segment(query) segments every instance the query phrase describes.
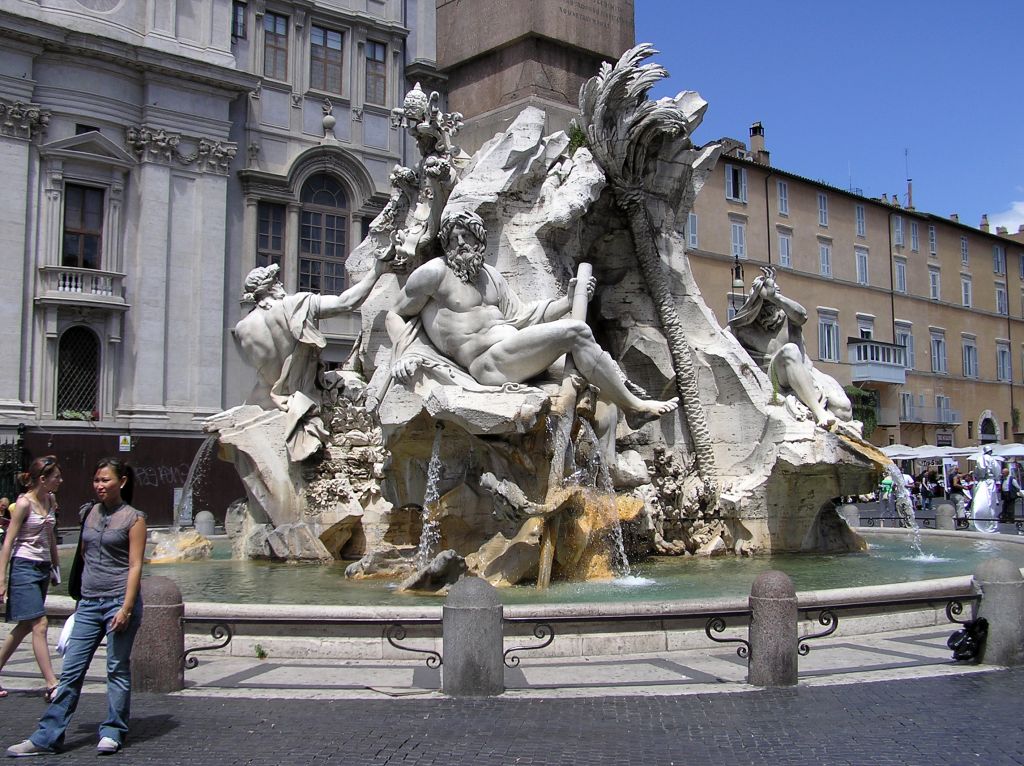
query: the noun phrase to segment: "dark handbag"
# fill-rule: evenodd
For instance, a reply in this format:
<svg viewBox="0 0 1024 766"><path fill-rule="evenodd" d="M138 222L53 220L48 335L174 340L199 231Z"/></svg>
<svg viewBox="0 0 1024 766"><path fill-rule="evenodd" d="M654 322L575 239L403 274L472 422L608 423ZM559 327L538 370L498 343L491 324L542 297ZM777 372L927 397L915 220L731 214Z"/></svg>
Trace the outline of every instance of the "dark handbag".
<svg viewBox="0 0 1024 766"><path fill-rule="evenodd" d="M82 551L84 530L85 524L89 514L95 503L89 502L80 507L79 512L81 522L81 526L77 546L72 565L68 578L68 590L69 596L77 602L81 600L81 583L84 564L84 559Z"/></svg>
<svg viewBox="0 0 1024 766"><path fill-rule="evenodd" d="M947 641L947 647L953 650L953 659L957 661L975 661L979 659L987 637L988 627L988 622L984 617L964 623L963 628L954 632Z"/></svg>

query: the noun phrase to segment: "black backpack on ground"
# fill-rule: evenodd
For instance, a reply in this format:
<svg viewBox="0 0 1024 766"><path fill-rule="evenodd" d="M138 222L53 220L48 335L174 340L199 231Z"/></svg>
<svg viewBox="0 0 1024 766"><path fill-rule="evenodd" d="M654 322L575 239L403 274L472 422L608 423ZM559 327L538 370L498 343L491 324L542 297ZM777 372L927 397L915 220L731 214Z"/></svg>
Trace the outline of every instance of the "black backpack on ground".
<svg viewBox="0 0 1024 766"><path fill-rule="evenodd" d="M988 621L984 617L964 623L963 628L953 633L947 641L947 645L953 652L953 659L957 661L978 661L987 637L988 627Z"/></svg>

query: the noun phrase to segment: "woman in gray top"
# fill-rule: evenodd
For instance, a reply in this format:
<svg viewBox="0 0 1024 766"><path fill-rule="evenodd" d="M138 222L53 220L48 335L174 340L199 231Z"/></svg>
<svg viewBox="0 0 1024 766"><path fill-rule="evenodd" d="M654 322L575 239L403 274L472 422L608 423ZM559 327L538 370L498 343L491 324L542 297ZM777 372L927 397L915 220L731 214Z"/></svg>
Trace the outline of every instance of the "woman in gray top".
<svg viewBox="0 0 1024 766"><path fill-rule="evenodd" d="M79 600L58 686L48 707L31 738L7 749L8 756L26 756L52 752L61 746L72 715L77 705L88 666L96 650L105 637L107 641L107 681L108 715L99 728L99 754L115 753L121 748L129 721L131 683L130 656L134 639L142 618L140 586L146 539L145 515L130 505L132 474L128 466L115 458L105 458L97 464L92 484L98 501L84 511L80 548L69 579L69 593ZM80 586L76 573L81 561Z"/></svg>

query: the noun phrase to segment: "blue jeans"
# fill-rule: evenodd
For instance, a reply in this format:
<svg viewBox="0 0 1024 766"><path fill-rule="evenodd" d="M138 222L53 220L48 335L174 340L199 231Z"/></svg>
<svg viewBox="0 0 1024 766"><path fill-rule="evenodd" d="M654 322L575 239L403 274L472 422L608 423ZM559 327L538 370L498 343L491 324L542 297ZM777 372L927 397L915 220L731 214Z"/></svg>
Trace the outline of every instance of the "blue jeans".
<svg viewBox="0 0 1024 766"><path fill-rule="evenodd" d="M130 656L134 640L142 618L141 596L136 601L130 623L122 632L108 632L107 626L121 607L123 598L94 599L84 598L79 602L75 615L75 621L64 658L60 681L52 702L40 720L37 731L29 738L38 746L53 749L62 746L67 727L80 699L81 691L90 662L103 639L107 638L107 685L108 715L99 728L99 737L109 737L122 744L130 715L131 674Z"/></svg>

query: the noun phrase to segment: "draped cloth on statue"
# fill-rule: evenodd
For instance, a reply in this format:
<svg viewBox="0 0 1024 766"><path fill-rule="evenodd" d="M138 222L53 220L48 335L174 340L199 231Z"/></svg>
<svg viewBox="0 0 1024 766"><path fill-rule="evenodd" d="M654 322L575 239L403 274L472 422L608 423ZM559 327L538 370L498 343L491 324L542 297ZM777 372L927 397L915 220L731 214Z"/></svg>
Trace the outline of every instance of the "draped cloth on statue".
<svg viewBox="0 0 1024 766"><path fill-rule="evenodd" d="M285 358L280 375L271 388L270 397L276 406L287 413L288 432L287 445L289 456L292 461L301 461L315 453L326 441L329 435L319 415L321 393L317 383L320 370L320 353L327 343L316 322L319 312L319 296L311 293L288 295L268 309L269 313L281 312L285 323L290 334L297 342L292 353Z"/></svg>

